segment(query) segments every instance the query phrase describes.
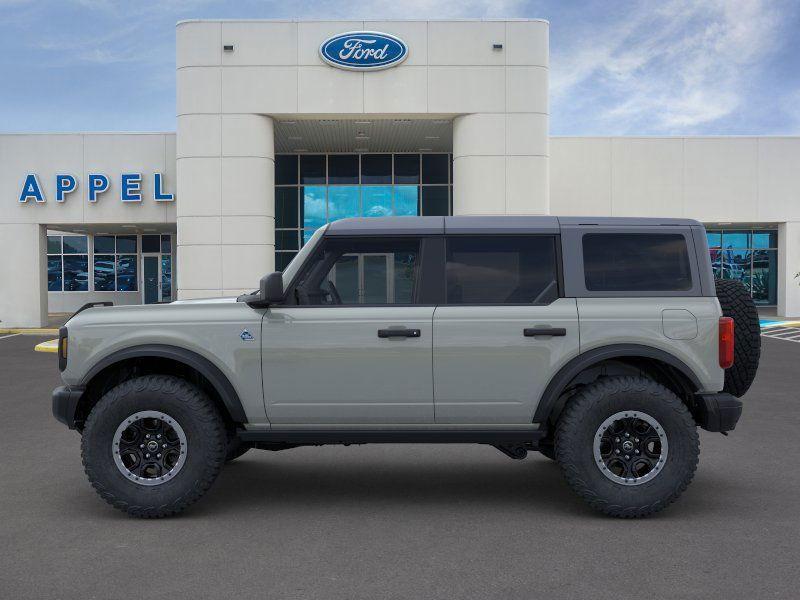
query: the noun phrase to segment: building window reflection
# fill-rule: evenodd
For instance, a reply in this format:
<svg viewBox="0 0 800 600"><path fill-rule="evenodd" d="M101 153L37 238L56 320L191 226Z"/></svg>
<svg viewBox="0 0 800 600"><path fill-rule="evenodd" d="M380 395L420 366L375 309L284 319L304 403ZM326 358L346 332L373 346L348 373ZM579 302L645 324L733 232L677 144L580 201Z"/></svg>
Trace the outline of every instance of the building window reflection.
<svg viewBox="0 0 800 600"><path fill-rule="evenodd" d="M84 235L47 235L48 291L89 291L88 254L88 237Z"/></svg>
<svg viewBox="0 0 800 600"><path fill-rule="evenodd" d="M777 229L731 229L717 230L709 229L707 233L709 249L715 278L740 280L751 294L756 304L766 306L776 305L777 301L778 258L777 253Z"/></svg>
<svg viewBox="0 0 800 600"><path fill-rule="evenodd" d="M276 156L275 172L276 182L275 191L276 269L283 270L299 249L319 227L339 219L351 217L414 216L445 216L452 213L452 158L451 154L381 153L377 154L280 154Z"/></svg>

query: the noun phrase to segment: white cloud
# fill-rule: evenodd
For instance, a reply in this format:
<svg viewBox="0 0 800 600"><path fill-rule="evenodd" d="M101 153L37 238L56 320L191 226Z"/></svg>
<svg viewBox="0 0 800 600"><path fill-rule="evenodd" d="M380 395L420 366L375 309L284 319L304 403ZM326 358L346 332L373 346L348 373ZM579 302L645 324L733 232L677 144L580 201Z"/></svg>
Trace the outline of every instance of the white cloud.
<svg viewBox="0 0 800 600"><path fill-rule="evenodd" d="M628 133L645 129L662 133L683 132L728 116L738 108L747 94L749 76L759 63L775 49L780 40L781 16L777 4L770 0L709 0L702 2L669 0L653 11L652 5L642 5L569 48L562 54L555 52L552 61L552 93L555 105L560 106L594 97L594 104L606 107L598 111L597 118L616 133Z"/></svg>

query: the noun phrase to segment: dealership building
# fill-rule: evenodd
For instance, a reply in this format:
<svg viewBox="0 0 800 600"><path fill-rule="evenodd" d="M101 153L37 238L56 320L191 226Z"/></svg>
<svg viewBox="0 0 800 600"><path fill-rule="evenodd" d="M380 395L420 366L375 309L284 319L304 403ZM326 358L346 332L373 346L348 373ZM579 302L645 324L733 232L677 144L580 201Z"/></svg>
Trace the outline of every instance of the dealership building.
<svg viewBox="0 0 800 600"><path fill-rule="evenodd" d="M177 132L115 133L0 134L0 327L45 325L49 314L73 311L90 300L134 304L239 294L256 288L263 274L284 267L318 227L343 217L401 215L525 215L689 217L705 222L716 276L742 280L759 305L785 316L800 316L800 287L793 274L800 270L800 137L550 137L548 131L548 23L540 20L465 20L461 21L188 21L177 24Z"/></svg>

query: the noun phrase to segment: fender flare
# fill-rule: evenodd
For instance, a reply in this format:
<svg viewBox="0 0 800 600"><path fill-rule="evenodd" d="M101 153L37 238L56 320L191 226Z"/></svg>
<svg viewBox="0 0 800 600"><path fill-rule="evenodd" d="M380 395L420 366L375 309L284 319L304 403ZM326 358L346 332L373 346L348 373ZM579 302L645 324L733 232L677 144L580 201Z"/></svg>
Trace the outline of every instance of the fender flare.
<svg viewBox="0 0 800 600"><path fill-rule="evenodd" d="M239 397L233 386L221 370L208 359L190 350L176 346L157 344L132 346L112 353L104 357L94 364L82 379L80 385L85 386L97 375L105 369L117 363L134 358L165 358L179 362L197 371L208 380L221 399L232 420L238 423L247 423L247 418Z"/></svg>
<svg viewBox="0 0 800 600"><path fill-rule="evenodd" d="M544 423L548 420L562 393L570 381L586 369L605 360L616 358L648 358L658 360L672 367L685 376L696 390L702 389L700 381L688 365L668 352L650 346L635 344L616 344L593 349L574 357L553 376L540 399L533 418L534 423Z"/></svg>

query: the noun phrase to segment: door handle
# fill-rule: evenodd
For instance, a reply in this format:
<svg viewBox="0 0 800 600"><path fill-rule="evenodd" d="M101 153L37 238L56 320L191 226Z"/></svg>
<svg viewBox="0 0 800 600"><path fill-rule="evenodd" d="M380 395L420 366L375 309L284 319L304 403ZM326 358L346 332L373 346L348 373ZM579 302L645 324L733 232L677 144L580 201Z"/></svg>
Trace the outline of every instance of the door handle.
<svg viewBox="0 0 800 600"><path fill-rule="evenodd" d="M404 328L402 329L396 328L398 329L379 329L377 333L379 338L419 338L421 335L421 329L408 329Z"/></svg>
<svg viewBox="0 0 800 600"><path fill-rule="evenodd" d="M523 331L525 337L544 336L566 336L566 329L564 328L538 327L533 328L525 328Z"/></svg>

